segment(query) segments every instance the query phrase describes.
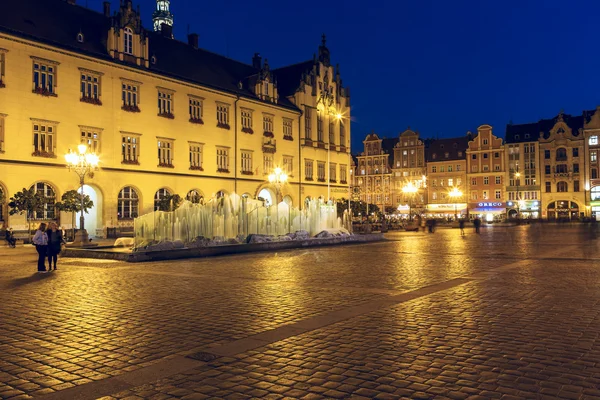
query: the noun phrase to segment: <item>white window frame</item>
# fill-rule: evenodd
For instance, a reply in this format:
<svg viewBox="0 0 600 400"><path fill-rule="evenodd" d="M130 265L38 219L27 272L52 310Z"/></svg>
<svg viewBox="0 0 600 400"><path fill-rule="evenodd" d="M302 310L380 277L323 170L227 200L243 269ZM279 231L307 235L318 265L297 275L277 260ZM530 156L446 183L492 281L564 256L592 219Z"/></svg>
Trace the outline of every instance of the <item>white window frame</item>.
<svg viewBox="0 0 600 400"><path fill-rule="evenodd" d="M311 127L312 123L312 109L308 107L305 107L305 139L312 140L312 131Z"/></svg>
<svg viewBox="0 0 600 400"><path fill-rule="evenodd" d="M497 200L501 199L501 190L496 190L495 193L495 199Z"/></svg>
<svg viewBox="0 0 600 400"><path fill-rule="evenodd" d="M33 134L32 141L33 151L32 156L54 157L55 156L58 122L35 119L32 118L32 127Z"/></svg>
<svg viewBox="0 0 600 400"><path fill-rule="evenodd" d="M199 123L203 123L203 104L204 98L188 95L189 117L190 122Z"/></svg>
<svg viewBox="0 0 600 400"><path fill-rule="evenodd" d="M305 173L305 179L308 180L313 180L314 178L314 160L310 159L305 159L304 163Z"/></svg>
<svg viewBox="0 0 600 400"><path fill-rule="evenodd" d="M241 108L241 116L242 130L246 133L253 133L253 110L245 108Z"/></svg>
<svg viewBox="0 0 600 400"><path fill-rule="evenodd" d="M251 150L241 150L241 172L249 175L253 173L253 151Z"/></svg>
<svg viewBox="0 0 600 400"><path fill-rule="evenodd" d="M283 117L283 134L284 138L294 139L293 138L293 120L288 118Z"/></svg>
<svg viewBox="0 0 600 400"><path fill-rule="evenodd" d="M124 53L129 55L133 55L133 30L129 27L125 27L123 31L124 36L123 39L123 49Z"/></svg>
<svg viewBox="0 0 600 400"><path fill-rule="evenodd" d="M85 144L90 151L96 154L100 154L101 132L102 134L103 129L94 127L80 125L80 143Z"/></svg>
<svg viewBox="0 0 600 400"><path fill-rule="evenodd" d="M323 161L317 161L317 177L318 181L325 181L326 177L325 176L326 173L325 166L326 163Z"/></svg>
<svg viewBox="0 0 600 400"><path fill-rule="evenodd" d="M6 82L5 78L6 60L6 53L9 51L0 47L0 88L5 87Z"/></svg>
<svg viewBox="0 0 600 400"><path fill-rule="evenodd" d="M202 166L203 164L203 148L204 144L197 142L192 142L188 142L189 148L189 161L191 170L203 170Z"/></svg>
<svg viewBox="0 0 600 400"><path fill-rule="evenodd" d="M121 132L121 162L124 164L139 164L140 150L141 135L139 134L127 132Z"/></svg>
<svg viewBox="0 0 600 400"><path fill-rule="evenodd" d="M271 173L273 171L274 167L274 158L273 154L268 153L264 153L263 156L263 175L267 175Z"/></svg>
<svg viewBox="0 0 600 400"><path fill-rule="evenodd" d="M285 155L282 157L283 165L283 169L288 176L288 177L292 177L294 169L293 170L294 160L293 156Z"/></svg>
<svg viewBox="0 0 600 400"><path fill-rule="evenodd" d="M33 76L32 78L33 92L45 95L56 96L58 66L60 63L50 60L35 57L31 57L33 61Z"/></svg>
<svg viewBox="0 0 600 400"><path fill-rule="evenodd" d="M597 162L597 151L591 151L590 154L590 162L595 162L593 163Z"/></svg>
<svg viewBox="0 0 600 400"><path fill-rule="evenodd" d="M141 83L125 79L121 79L121 99L122 109L139 111L141 84Z"/></svg>
<svg viewBox="0 0 600 400"><path fill-rule="evenodd" d="M217 146L216 149L216 158L217 172L229 172L229 154L230 148L228 147Z"/></svg>
<svg viewBox="0 0 600 400"><path fill-rule="evenodd" d="M274 124L273 122L274 116L271 114L263 114L263 131L266 133L273 133Z"/></svg>
<svg viewBox="0 0 600 400"><path fill-rule="evenodd" d="M158 167L173 167L174 151L174 139L161 137L157 137L158 162Z"/></svg>
<svg viewBox="0 0 600 400"><path fill-rule="evenodd" d="M135 188L131 186L125 186L120 190L118 195L117 214L117 220L130 220L138 216L139 202L139 196Z"/></svg>
<svg viewBox="0 0 600 400"><path fill-rule="evenodd" d="M337 182L337 164L335 163L330 163L329 170L329 178L330 182Z"/></svg>
<svg viewBox="0 0 600 400"><path fill-rule="evenodd" d="M593 135L589 137L588 145L598 145L598 137L597 135Z"/></svg>
<svg viewBox="0 0 600 400"><path fill-rule="evenodd" d="M501 185L501 177L497 176L495 178L495 184L499 185L500 183Z"/></svg>
<svg viewBox="0 0 600 400"><path fill-rule="evenodd" d="M100 104L101 94L101 80L104 73L97 72L82 68L79 68L80 74L80 96L81 101L86 102L90 102Z"/></svg>
<svg viewBox="0 0 600 400"><path fill-rule="evenodd" d="M173 90L157 87L158 107L158 116L174 117L174 92Z"/></svg>
<svg viewBox="0 0 600 400"><path fill-rule="evenodd" d="M322 142L324 141L323 132L323 119L320 113L317 112L317 140L318 142Z"/></svg>
<svg viewBox="0 0 600 400"><path fill-rule="evenodd" d="M218 102L216 103L217 119L217 127L228 129L230 129L229 120L229 113L230 105L225 103Z"/></svg>
<svg viewBox="0 0 600 400"><path fill-rule="evenodd" d="M340 164L340 183L347 183L347 165L345 164Z"/></svg>

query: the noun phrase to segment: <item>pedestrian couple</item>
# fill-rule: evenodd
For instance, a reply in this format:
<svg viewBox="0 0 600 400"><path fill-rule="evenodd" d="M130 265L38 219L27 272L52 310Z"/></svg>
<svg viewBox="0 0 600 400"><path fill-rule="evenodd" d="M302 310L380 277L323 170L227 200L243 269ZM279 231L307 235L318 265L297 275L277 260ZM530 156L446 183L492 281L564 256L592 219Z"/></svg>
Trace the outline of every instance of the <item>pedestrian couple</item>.
<svg viewBox="0 0 600 400"><path fill-rule="evenodd" d="M62 233L55 222L50 222L47 229L46 223L41 223L38 229L32 239L38 253L38 273L43 273L47 272L45 266L45 260L48 259L48 273L52 269L57 270L57 259L61 249L61 245L65 243Z"/></svg>

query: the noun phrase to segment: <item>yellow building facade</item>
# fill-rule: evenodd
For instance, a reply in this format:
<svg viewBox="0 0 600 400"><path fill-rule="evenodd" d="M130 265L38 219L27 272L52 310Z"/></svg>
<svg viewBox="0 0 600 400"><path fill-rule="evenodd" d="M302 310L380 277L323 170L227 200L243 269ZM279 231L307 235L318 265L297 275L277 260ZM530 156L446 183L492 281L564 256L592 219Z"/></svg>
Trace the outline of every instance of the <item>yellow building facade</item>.
<svg viewBox="0 0 600 400"><path fill-rule="evenodd" d="M80 189L78 176L66 168L64 155L83 142L100 156L100 169L86 179L84 190L96 204L86 217L86 228L91 235L104 236L108 227L129 228L135 217L154 210L158 200L169 194L179 194L182 198L208 199L224 193L266 197L272 202L284 200L301 207L306 198L347 198L350 157L350 115L349 92L342 84L338 67L332 66L324 37L316 58L289 67L270 69L268 62L256 54L251 64L241 63L198 48L198 35L189 35L187 43L174 40L169 28L157 33L145 30L131 1L125 1L112 17L109 10L100 13L60 0L24 0L0 17L0 188L4 199L1 216L3 224L18 230L26 228L25 216L8 216L6 203L17 191L34 186L48 198L45 211L36 215L37 221L59 220L65 229L70 226L71 215L57 215L53 206L67 190ZM279 190L268 183L267 177L278 166L288 174L288 182ZM30 16L27 10L34 7L42 17ZM54 17L63 22L49 24Z"/></svg>

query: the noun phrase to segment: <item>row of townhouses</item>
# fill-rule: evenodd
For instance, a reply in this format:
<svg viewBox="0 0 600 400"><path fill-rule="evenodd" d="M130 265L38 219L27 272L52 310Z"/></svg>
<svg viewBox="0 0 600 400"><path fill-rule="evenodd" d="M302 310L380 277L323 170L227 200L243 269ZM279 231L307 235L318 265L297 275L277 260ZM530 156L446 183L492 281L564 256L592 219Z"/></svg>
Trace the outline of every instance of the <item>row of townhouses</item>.
<svg viewBox="0 0 600 400"><path fill-rule="evenodd" d="M111 13L110 2L104 2L103 13L89 9L72 0L19 0L0 12L0 198L0 225L23 229L27 224L23 215L8 215L7 200L17 192L34 186L45 198L44 211L35 214L36 221L58 220L68 228L71 217L56 212L54 205L67 190L79 189L79 178L66 168L65 155L82 143L99 156L99 170L85 178L84 192L95 202L84 224L91 235L104 235L107 227L131 228L134 217L155 210L160 199L173 194L196 201L231 193L301 206L307 198L338 198L348 196L350 165L350 92L342 83L339 66L332 64L324 35L316 53L295 64L274 69L257 53L247 64L201 49L198 34L189 34L185 42L173 38L173 18L168 0L157 0L152 29L144 29L138 8L129 0L121 0L119 9ZM279 166L289 178L282 191L270 184L267 178Z"/></svg>
<svg viewBox="0 0 600 400"><path fill-rule="evenodd" d="M598 162L600 126L600 108L574 116L559 113L556 117L525 124L507 124L504 138L495 136L490 125L481 125L475 133L468 132L464 137L441 139L421 139L419 133L408 129L396 138L381 138L374 132L365 137L363 152L356 157L353 167L354 175L352 192L355 199L376 204L380 209L403 214L414 213L440 217L478 216L489 221L515 217L556 220L600 219L600 183Z"/></svg>

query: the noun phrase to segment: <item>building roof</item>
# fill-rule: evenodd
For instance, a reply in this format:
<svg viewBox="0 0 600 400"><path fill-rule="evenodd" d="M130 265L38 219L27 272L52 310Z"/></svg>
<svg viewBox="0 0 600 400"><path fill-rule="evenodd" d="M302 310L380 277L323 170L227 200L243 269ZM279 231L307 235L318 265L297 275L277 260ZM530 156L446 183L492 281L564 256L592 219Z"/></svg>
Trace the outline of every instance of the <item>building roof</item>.
<svg viewBox="0 0 600 400"><path fill-rule="evenodd" d="M578 136L580 131L589 120L596 110L590 111L583 111L582 115L572 116L568 114L561 114L549 119L542 119L537 122L521 124L506 124L505 143L518 143L538 141L541 133L544 138L548 138L552 129L560 118L571 128L573 136Z"/></svg>
<svg viewBox="0 0 600 400"><path fill-rule="evenodd" d="M453 138L428 140L425 150L425 154L426 162L439 162L457 160L462 160L466 159L466 149L467 151L469 141L475 137L471 134L468 134L464 136ZM448 153L448 157L444 157L446 153ZM458 155L460 151L462 155ZM437 157L433 157L434 153Z"/></svg>
<svg viewBox="0 0 600 400"><path fill-rule="evenodd" d="M108 53L106 45L112 17L107 17L103 14L78 5L73 5L63 0L20 0L11 3L10 7L5 7L0 15L0 31L67 50L72 51L137 69L153 71L162 75L216 89L261 101L246 85L238 86L248 77L261 72L252 66L200 48L196 49L186 43L165 37L160 32L146 31L149 39L150 55L156 57L156 64L152 64L149 69L113 59ZM297 107L285 97L295 92L294 84L298 87L301 81L302 72L300 66L305 66L306 62L280 69L283 77L278 77L278 84L283 85L277 105L298 111ZM77 40L78 33L82 33L85 39L82 43Z"/></svg>
<svg viewBox="0 0 600 400"><path fill-rule="evenodd" d="M277 80L277 87L280 96L293 96L299 87L301 80L303 74L308 74L312 69L314 65L314 59L272 70Z"/></svg>

